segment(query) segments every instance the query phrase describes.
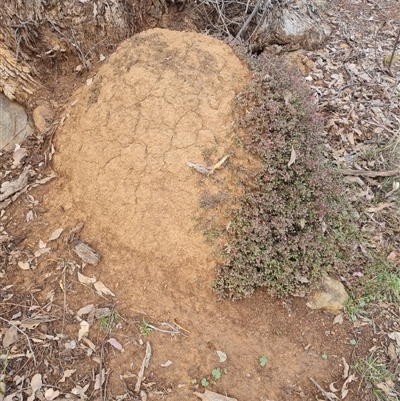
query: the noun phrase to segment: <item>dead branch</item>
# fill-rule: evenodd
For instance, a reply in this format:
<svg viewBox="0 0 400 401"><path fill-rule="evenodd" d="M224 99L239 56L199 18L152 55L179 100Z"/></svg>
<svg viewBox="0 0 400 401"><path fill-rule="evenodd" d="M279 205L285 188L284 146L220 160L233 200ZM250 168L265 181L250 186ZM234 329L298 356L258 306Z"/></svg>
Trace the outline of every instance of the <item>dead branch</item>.
<svg viewBox="0 0 400 401"><path fill-rule="evenodd" d="M394 176L400 174L400 170L379 171L378 172L372 171L359 170L343 169L334 169L339 173L345 175L355 176L372 177L385 177Z"/></svg>
<svg viewBox="0 0 400 401"><path fill-rule="evenodd" d="M1 317L0 316L0 320L1 320L7 323L11 326L13 326L15 329L26 337L30 351L31 352L35 367L37 364L36 358L31 344L31 342L29 336L19 328L10 321Z"/></svg>
<svg viewBox="0 0 400 401"><path fill-rule="evenodd" d="M141 385L143 378L145 369L148 367L151 356L151 352L152 352L150 343L147 340L146 345L146 351L145 356L142 363L141 368L138 374L138 378L135 387L135 392L138 393L140 392Z"/></svg>
<svg viewBox="0 0 400 401"><path fill-rule="evenodd" d="M394 45L390 60L389 65L389 71L391 68L395 52L400 38L400 27L398 33L398 34Z"/></svg>
<svg viewBox="0 0 400 401"><path fill-rule="evenodd" d="M320 391L325 398L330 401L335 401L333 397L332 398L331 393L326 392L313 378L310 378L310 379L313 383Z"/></svg>
<svg viewBox="0 0 400 401"><path fill-rule="evenodd" d="M247 28L250 23L256 14L260 6L262 0L258 0L252 12L241 28L236 36L236 39L239 40L242 34Z"/></svg>

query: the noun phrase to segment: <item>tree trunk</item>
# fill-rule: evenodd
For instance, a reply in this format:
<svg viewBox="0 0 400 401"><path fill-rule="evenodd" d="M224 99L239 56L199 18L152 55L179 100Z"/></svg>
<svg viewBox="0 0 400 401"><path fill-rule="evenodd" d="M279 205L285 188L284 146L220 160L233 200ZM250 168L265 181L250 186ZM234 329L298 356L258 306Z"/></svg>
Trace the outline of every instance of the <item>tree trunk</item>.
<svg viewBox="0 0 400 401"><path fill-rule="evenodd" d="M321 12L326 6L326 0L317 0L313 2L308 0L253 0L249 2L233 2L229 0L200 0L200 7L196 8L201 15L203 20L207 21L206 25L201 26L201 19L197 17L200 21L199 28L208 30L215 34L250 43L254 51L261 50L266 46L271 44L288 45L297 45L305 49L312 49L318 47L330 33L330 26L323 21Z"/></svg>
<svg viewBox="0 0 400 401"><path fill-rule="evenodd" d="M27 63L23 62L17 63L15 54L6 48L2 42L0 42L0 92L2 92L11 100L15 100L20 103L27 104L30 97L38 86L38 83L32 78L32 70Z"/></svg>
<svg viewBox="0 0 400 401"><path fill-rule="evenodd" d="M292 45L298 45L302 48L308 50L314 49L321 45L331 32L330 26L324 22L320 12L327 6L325 0L318 1L318 6L312 4L306 0L298 0L293 4L277 5L271 9L270 17L264 20L256 30L252 38L252 46L257 50L264 47L269 44Z"/></svg>

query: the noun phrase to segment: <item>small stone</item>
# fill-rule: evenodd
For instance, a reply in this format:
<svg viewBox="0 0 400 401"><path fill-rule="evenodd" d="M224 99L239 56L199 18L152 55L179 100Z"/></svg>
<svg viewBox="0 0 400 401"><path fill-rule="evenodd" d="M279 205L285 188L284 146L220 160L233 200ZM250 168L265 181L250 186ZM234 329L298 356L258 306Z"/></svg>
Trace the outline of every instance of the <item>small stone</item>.
<svg viewBox="0 0 400 401"><path fill-rule="evenodd" d="M324 309L336 313L343 309L349 299L349 296L346 291L342 283L337 280L333 279L329 277L326 277L322 280L320 288L312 292L308 299L307 306L311 309Z"/></svg>
<svg viewBox="0 0 400 401"><path fill-rule="evenodd" d="M42 132L52 123L54 118L54 114L52 108L48 105L40 105L34 109L32 115L35 125L40 132Z"/></svg>
<svg viewBox="0 0 400 401"><path fill-rule="evenodd" d="M14 149L15 144L21 144L25 140L27 136L33 133L33 130L30 124L29 118L23 106L18 103L7 98L4 94L0 93L0 151L3 150L9 151Z"/></svg>

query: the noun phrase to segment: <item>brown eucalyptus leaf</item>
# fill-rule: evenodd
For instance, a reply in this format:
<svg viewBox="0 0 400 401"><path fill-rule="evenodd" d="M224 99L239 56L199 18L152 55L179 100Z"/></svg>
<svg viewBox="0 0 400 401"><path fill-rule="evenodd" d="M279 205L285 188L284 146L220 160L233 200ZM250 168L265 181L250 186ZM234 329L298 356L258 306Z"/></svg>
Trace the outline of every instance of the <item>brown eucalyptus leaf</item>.
<svg viewBox="0 0 400 401"><path fill-rule="evenodd" d="M292 145L292 147L290 159L288 163L288 167L289 167L295 162L296 158L297 154L296 156L296 152L293 147Z"/></svg>
<svg viewBox="0 0 400 401"><path fill-rule="evenodd" d="M8 348L11 345L18 341L18 331L16 327L14 326L10 326L4 335L2 343L4 348Z"/></svg>

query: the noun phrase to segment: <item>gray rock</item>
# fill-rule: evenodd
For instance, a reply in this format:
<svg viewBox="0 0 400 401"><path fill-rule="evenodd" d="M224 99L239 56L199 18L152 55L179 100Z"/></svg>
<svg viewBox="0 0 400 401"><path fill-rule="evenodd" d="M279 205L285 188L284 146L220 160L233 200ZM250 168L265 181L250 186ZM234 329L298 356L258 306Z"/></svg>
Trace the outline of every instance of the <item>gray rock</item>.
<svg viewBox="0 0 400 401"><path fill-rule="evenodd" d="M312 292L308 298L307 306L312 309L325 309L336 313L343 309L349 299L349 296L346 291L342 283L337 280L333 279L329 277L326 277L322 280L320 288Z"/></svg>
<svg viewBox="0 0 400 401"><path fill-rule="evenodd" d="M0 93L0 151L4 150L8 151L14 148L15 144L19 144L29 135L34 131L30 124L29 117L23 106L22 106L16 102L9 99L2 93Z"/></svg>

